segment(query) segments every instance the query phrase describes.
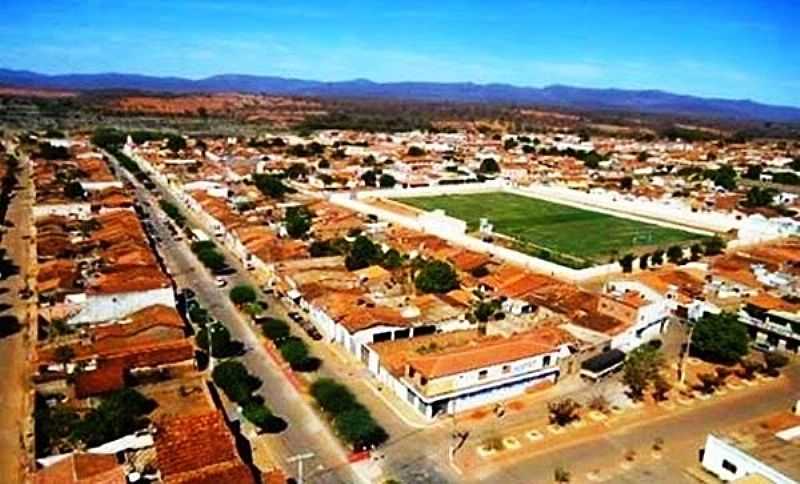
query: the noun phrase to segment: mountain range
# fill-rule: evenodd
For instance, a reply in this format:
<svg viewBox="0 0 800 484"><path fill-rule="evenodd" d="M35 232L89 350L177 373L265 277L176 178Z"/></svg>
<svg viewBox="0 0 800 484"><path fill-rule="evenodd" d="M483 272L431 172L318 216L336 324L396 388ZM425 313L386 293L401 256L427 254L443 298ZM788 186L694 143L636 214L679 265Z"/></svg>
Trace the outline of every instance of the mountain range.
<svg viewBox="0 0 800 484"><path fill-rule="evenodd" d="M586 109L598 109L619 111L781 122L800 122L800 108L764 104L748 100L734 100L681 95L658 90L602 89L552 85L541 88L495 84L417 82L395 82L381 83L363 79L329 82L278 77L230 74L218 75L196 80L177 77L167 77L114 73L47 75L29 71L0 69L0 86L63 89L84 91L118 89L178 93L204 93L235 92L298 96L362 98L447 102L494 103Z"/></svg>

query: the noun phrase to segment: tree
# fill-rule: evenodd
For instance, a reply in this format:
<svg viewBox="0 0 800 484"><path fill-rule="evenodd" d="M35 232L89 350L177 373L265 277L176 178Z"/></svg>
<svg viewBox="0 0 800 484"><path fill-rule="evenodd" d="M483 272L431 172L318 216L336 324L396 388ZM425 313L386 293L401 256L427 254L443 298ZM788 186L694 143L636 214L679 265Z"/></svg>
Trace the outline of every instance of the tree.
<svg viewBox="0 0 800 484"><path fill-rule="evenodd" d="M691 260L696 261L700 259L702 255L703 251L702 246L699 244L695 243L690 247L691 255Z"/></svg>
<svg viewBox="0 0 800 484"><path fill-rule="evenodd" d="M58 363L62 364L63 370L65 373L67 370L67 365L75 356L75 350L71 346L65 345L61 345L56 347L54 351L54 358Z"/></svg>
<svg viewBox="0 0 800 484"><path fill-rule="evenodd" d="M277 433L281 432L287 428L288 424L282 419L273 415L271 411L264 405L257 401L252 400L245 403L242 407L242 413L245 418L265 432L270 433Z"/></svg>
<svg viewBox="0 0 800 484"><path fill-rule="evenodd" d="M770 188L764 188L756 186L750 188L743 203L747 207L755 208L760 207L769 207L774 203L774 199L778 192L777 190Z"/></svg>
<svg viewBox="0 0 800 484"><path fill-rule="evenodd" d="M650 258L651 262L654 266L663 264L663 258L664 252L661 250L657 250L655 251L654 251Z"/></svg>
<svg viewBox="0 0 800 484"><path fill-rule="evenodd" d="M217 323L213 325L201 328L196 335L196 342L199 347L207 351L211 349L212 356L216 358L227 358L241 353L244 345L240 342L232 339L229 330L222 324ZM209 345L209 333L212 338Z"/></svg>
<svg viewBox="0 0 800 484"><path fill-rule="evenodd" d="M364 450L381 444L388 439L388 435L383 428L376 423L368 411L363 407L359 405L338 415L334 420L334 427L338 435L340 435L344 441L352 445L355 450Z"/></svg>
<svg viewBox="0 0 800 484"><path fill-rule="evenodd" d="M739 376L746 380L752 380L755 376L756 372L763 368L763 365L759 362L752 358L744 358L740 361L741 369Z"/></svg>
<svg viewBox="0 0 800 484"><path fill-rule="evenodd" d="M773 376L778 376L779 373L779 369L787 365L790 361L789 357L781 353L775 352L769 352L764 355L764 358L766 366L766 371L768 375Z"/></svg>
<svg viewBox="0 0 800 484"><path fill-rule="evenodd" d="M752 180L759 180L762 173L763 169L761 165L749 165L744 176L746 178Z"/></svg>
<svg viewBox="0 0 800 484"><path fill-rule="evenodd" d="M452 290L458 288L458 278L456 273L452 266L445 262L441 261L432 261L425 264L415 279L415 285L417 289L424 293L444 293Z"/></svg>
<svg viewBox="0 0 800 484"><path fill-rule="evenodd" d="M368 170L361 175L361 179L366 186L373 187L376 185L377 179L377 173L373 170Z"/></svg>
<svg viewBox="0 0 800 484"><path fill-rule="evenodd" d="M551 424L555 424L560 426L564 426L580 418L578 412L582 405L570 398L563 399L548 403L548 410L550 414L549 418Z"/></svg>
<svg viewBox="0 0 800 484"><path fill-rule="evenodd" d="M554 469L554 481L559 484L563 484L571 482L571 473L562 466L559 466Z"/></svg>
<svg viewBox="0 0 800 484"><path fill-rule="evenodd" d="M487 322L491 317L497 310L497 304L492 301L480 301L474 309L473 314L476 320L480 322Z"/></svg>
<svg viewBox="0 0 800 484"><path fill-rule="evenodd" d="M214 270L218 270L224 268L226 264L224 256L215 249L209 250L203 250L197 253L197 256L201 263L213 271Z"/></svg>
<svg viewBox="0 0 800 484"><path fill-rule="evenodd" d="M257 293L253 287L245 284L241 284L236 286L232 288L229 294L231 301L235 304L240 306L247 303L251 303L256 301L257 297Z"/></svg>
<svg viewBox="0 0 800 484"><path fill-rule="evenodd" d="M660 372L664 364L663 356L660 351L651 345L642 345L630 352L625 360L623 377L623 381L628 387L633 398L638 400L642 398L647 387L655 383L660 376Z"/></svg>
<svg viewBox="0 0 800 484"><path fill-rule="evenodd" d="M623 256L619 261L624 273L628 273L632 272L633 267L634 255L629 253Z"/></svg>
<svg viewBox="0 0 800 484"><path fill-rule="evenodd" d="M345 259L345 264L348 270L353 271L367 267L375 263L380 260L381 254L379 247L374 244L371 240L363 236L358 236L352 245L349 253Z"/></svg>
<svg viewBox="0 0 800 484"><path fill-rule="evenodd" d="M646 270L648 267L649 260L649 256L648 254L644 254L639 257L639 266L641 270Z"/></svg>
<svg viewBox="0 0 800 484"><path fill-rule="evenodd" d="M80 182L76 181L68 182L64 187L64 194L67 198L75 200L80 199L84 199L86 194L84 189Z"/></svg>
<svg viewBox="0 0 800 484"><path fill-rule="evenodd" d="M691 352L702 359L716 363L730 364L737 362L748 353L749 339L745 326L739 322L737 314L724 312L720 314L705 314L695 325L691 346Z"/></svg>
<svg viewBox="0 0 800 484"><path fill-rule="evenodd" d="M656 401L665 401L670 390L671 390L672 386L666 378L659 374L656 378L653 383L653 396Z"/></svg>
<svg viewBox="0 0 800 484"><path fill-rule="evenodd" d="M285 338L281 344L279 349L284 360L295 370L303 365L309 359L309 352L307 346L301 339L294 337L290 338Z"/></svg>
<svg viewBox="0 0 800 484"><path fill-rule="evenodd" d="M494 174L500 172L500 166L494 158L486 158L482 160L479 168L479 172L485 174Z"/></svg>
<svg viewBox="0 0 800 484"><path fill-rule="evenodd" d="M320 378L310 385L310 392L322 410L335 416L353 408L357 405L355 397L347 387L329 378Z"/></svg>
<svg viewBox="0 0 800 484"><path fill-rule="evenodd" d="M513 138L507 138L504 142L504 150L509 151L513 149L518 146L518 141Z"/></svg>
<svg viewBox="0 0 800 484"><path fill-rule="evenodd" d="M676 264L680 262L683 257L683 249L679 246L670 246L667 251L666 254L669 261Z"/></svg>
<svg viewBox="0 0 800 484"><path fill-rule="evenodd" d="M726 245L725 241L719 236L715 235L715 236L706 239L702 242L705 255L710 256L721 254L724 249L725 249Z"/></svg>
<svg viewBox="0 0 800 484"><path fill-rule="evenodd" d="M403 257L400 252L393 248L392 248L385 253L384 253L382 257L381 266L389 270L394 269L401 267L403 263Z"/></svg>
<svg viewBox="0 0 800 484"><path fill-rule="evenodd" d="M620 188L625 191L631 190L633 187L633 178L629 176L626 176L621 179L620 184Z"/></svg>
<svg viewBox="0 0 800 484"><path fill-rule="evenodd" d="M267 338L275 342L279 342L290 335L290 328L288 324L281 320L273 318L267 318L261 325L262 331Z"/></svg>
<svg viewBox="0 0 800 484"><path fill-rule="evenodd" d="M215 384L220 387L230 400L241 404L246 402L252 398L252 393L261 386L260 380L250 375L242 363L230 360L219 364L213 369L212 377Z"/></svg>
<svg viewBox="0 0 800 484"><path fill-rule="evenodd" d="M115 392L103 399L98 407L90 411L77 426L73 433L74 437L82 442L88 447L94 447L130 434L146 426L149 422L144 416L152 411L156 406L155 402L147 398L134 389L127 388Z"/></svg>
<svg viewBox="0 0 800 484"><path fill-rule="evenodd" d="M413 145L411 146L410 146L407 152L408 156L413 157L419 157L425 155L425 150L419 146Z"/></svg>
<svg viewBox="0 0 800 484"><path fill-rule="evenodd" d="M737 176L735 171L730 165L725 165L710 173L710 177L716 185L721 187L729 191L735 190L737 185L736 180Z"/></svg>
<svg viewBox="0 0 800 484"><path fill-rule="evenodd" d="M290 237L297 239L301 238L307 234L311 227L312 223L312 214L306 207L291 207L287 209L285 219L285 227Z"/></svg>
<svg viewBox="0 0 800 484"><path fill-rule="evenodd" d="M308 175L309 171L307 165L303 163L296 163L291 164L287 170L286 174L289 178L294 180L301 179L305 179Z"/></svg>
<svg viewBox="0 0 800 484"><path fill-rule="evenodd" d="M699 389L702 393L707 394L713 394L719 386L719 380L714 373L701 373L697 375L699 382Z"/></svg>
<svg viewBox="0 0 800 484"><path fill-rule="evenodd" d="M379 186L382 188L391 188L395 186L396 184L396 180L392 175L386 174L385 173L380 176L379 182Z"/></svg>
<svg viewBox="0 0 800 484"><path fill-rule="evenodd" d="M287 186L277 177L273 175L261 174L257 174L253 177L256 187L266 196L272 198L279 199L288 193L294 193L293 189Z"/></svg>
<svg viewBox="0 0 800 484"><path fill-rule="evenodd" d="M169 135L167 141L167 148L173 152L176 153L186 148L187 144L186 139L181 136L177 135Z"/></svg>

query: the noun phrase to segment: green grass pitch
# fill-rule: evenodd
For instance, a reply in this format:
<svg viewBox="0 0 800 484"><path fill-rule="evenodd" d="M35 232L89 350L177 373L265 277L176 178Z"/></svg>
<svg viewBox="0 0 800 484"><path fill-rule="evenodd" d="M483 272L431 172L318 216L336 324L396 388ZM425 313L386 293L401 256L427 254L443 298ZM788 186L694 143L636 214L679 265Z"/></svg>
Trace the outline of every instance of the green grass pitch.
<svg viewBox="0 0 800 484"><path fill-rule="evenodd" d="M495 233L511 237L517 241L517 249L537 256L544 249L584 263L570 264L574 266L584 266L607 261L612 255L620 256L642 247L664 247L701 239L701 235L541 200L507 193L487 193L408 198L402 198L397 201L425 210L443 209L449 215L467 222L470 231L478 230L480 218L487 218L494 227Z"/></svg>

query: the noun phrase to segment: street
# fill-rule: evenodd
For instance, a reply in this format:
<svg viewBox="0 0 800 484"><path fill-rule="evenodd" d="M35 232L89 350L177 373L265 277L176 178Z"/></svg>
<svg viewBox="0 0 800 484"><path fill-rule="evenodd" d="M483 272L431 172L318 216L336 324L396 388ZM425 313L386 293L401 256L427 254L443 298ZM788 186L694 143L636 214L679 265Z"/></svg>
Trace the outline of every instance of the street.
<svg viewBox="0 0 800 484"><path fill-rule="evenodd" d="M23 482L23 472L28 464L26 452L24 448L25 434L30 427L31 420L28 395L29 384L28 375L30 351L29 315L33 315L35 324L35 310L31 311L33 299L20 298L20 293L32 284L35 263L31 265L32 203L33 194L30 178L30 168L26 166L18 172L20 188L11 201L7 216L9 223L2 238L2 246L11 262L20 270L18 274L3 274L0 284L0 305L2 309L2 325L8 325L18 321L22 328L14 334L0 339L0 379L3 383L3 390L0 396L0 444L0 474L2 482Z"/></svg>

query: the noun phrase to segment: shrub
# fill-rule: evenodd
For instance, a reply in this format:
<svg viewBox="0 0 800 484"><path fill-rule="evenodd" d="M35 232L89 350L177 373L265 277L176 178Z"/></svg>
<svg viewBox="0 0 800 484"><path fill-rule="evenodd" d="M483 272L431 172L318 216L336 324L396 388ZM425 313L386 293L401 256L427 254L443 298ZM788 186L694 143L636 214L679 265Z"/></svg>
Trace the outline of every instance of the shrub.
<svg viewBox="0 0 800 484"><path fill-rule="evenodd" d="M284 360L288 362L293 369L297 369L297 367L303 364L309 357L309 352L305 343L300 338L286 338L280 345L279 349Z"/></svg>
<svg viewBox="0 0 800 484"><path fill-rule="evenodd" d="M415 279L415 285L422 293L444 293L452 290L458 288L458 278L456 273L452 266L445 262L441 261L433 261L425 264Z"/></svg>
<svg viewBox="0 0 800 484"><path fill-rule="evenodd" d="M213 371L212 376L214 383L222 389L229 399L240 404L247 402L252 398L252 393L261 386L261 381L249 374L247 370L242 363L235 361L226 361L216 366Z"/></svg>
<svg viewBox="0 0 800 484"><path fill-rule="evenodd" d="M287 429L287 423L279 417L277 417L263 404L254 399L245 403L242 407L242 413L245 418L265 432L272 433L277 433Z"/></svg>
<svg viewBox="0 0 800 484"><path fill-rule="evenodd" d="M564 426L579 418L578 411L580 409L581 405L571 398L568 398L548 403L548 409L550 413L550 422L560 426Z"/></svg>
<svg viewBox="0 0 800 484"><path fill-rule="evenodd" d="M278 342L286 338L290 335L290 328L288 324L281 320L273 318L267 318L261 325L262 331L267 338L273 341Z"/></svg>
<svg viewBox="0 0 800 484"><path fill-rule="evenodd" d="M344 441L352 445L355 450L361 450L380 445L388 439L388 435L383 428L376 423L370 414L368 410L360 406L343 412L334 419L334 427L338 435L340 435Z"/></svg>
<svg viewBox="0 0 800 484"><path fill-rule="evenodd" d="M325 378L320 378L313 383L310 388L310 393L315 399L322 410L335 416L358 405L354 396L347 387L331 379Z"/></svg>
<svg viewBox="0 0 800 484"><path fill-rule="evenodd" d="M256 302L257 296L255 289L251 286L247 285L238 285L230 290L230 298L233 303L240 306L244 304Z"/></svg>

